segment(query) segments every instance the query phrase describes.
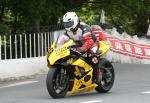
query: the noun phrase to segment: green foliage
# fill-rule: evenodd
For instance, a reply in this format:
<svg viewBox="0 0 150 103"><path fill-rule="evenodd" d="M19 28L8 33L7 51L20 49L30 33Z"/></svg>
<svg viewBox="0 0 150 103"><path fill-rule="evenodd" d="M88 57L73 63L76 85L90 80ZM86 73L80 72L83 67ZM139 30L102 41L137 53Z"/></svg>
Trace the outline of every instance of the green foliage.
<svg viewBox="0 0 150 103"><path fill-rule="evenodd" d="M40 32L40 27L43 26L55 25L61 22L63 14L67 12L68 11L75 11L79 15L81 20L89 24L99 24L99 18L102 8L106 13L106 21L108 25L110 25L114 26L120 30L130 32L139 32L146 33L147 31L148 26L150 23L150 0L67 0L69 1L63 0L0 0L0 32L2 33L6 33L10 32L15 33L23 32L25 30L29 32Z"/></svg>
<svg viewBox="0 0 150 103"><path fill-rule="evenodd" d="M66 2L66 0L0 0L0 21L2 26L1 26L3 30L0 30L5 32L5 28L4 30L5 25L5 23L7 27L12 29L10 30L13 34L16 33L23 32L23 28L25 31L28 27L28 31L31 32L40 32L40 26L48 26L52 24L55 25L60 21L62 17L65 12L70 11L74 8L76 8L82 5L82 0L70 0ZM5 20L5 16L9 14L10 13L11 13L11 17L7 18L10 20ZM79 2L79 6L78 4ZM7 21L7 25L6 23Z"/></svg>
<svg viewBox="0 0 150 103"><path fill-rule="evenodd" d="M0 34L3 35L6 33L9 33L9 29L7 25L3 24L0 24Z"/></svg>
<svg viewBox="0 0 150 103"><path fill-rule="evenodd" d="M101 11L101 9L105 10L106 14L106 19L107 23L116 27L120 30L125 31L123 30L130 32L137 32L144 33L146 34L148 27L148 26L150 23L150 0L117 0L93 0L93 1L89 3L92 3L92 5L89 10L91 9L91 10L95 12L95 14L98 14L97 11Z"/></svg>

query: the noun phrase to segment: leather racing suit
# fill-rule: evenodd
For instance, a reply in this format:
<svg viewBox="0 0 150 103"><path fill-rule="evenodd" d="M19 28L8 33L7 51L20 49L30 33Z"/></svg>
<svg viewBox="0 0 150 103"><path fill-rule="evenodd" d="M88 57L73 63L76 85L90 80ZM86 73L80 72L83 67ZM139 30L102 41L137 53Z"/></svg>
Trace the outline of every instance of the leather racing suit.
<svg viewBox="0 0 150 103"><path fill-rule="evenodd" d="M83 23L79 23L77 26L77 27L75 31L75 32L70 31L66 31L66 33L60 37L59 41L57 42L61 44L62 44L69 40L69 39L73 39L75 42L79 47L77 50L80 52L87 51L91 53L95 53L97 50L97 46L98 46L96 42L93 40L93 38L92 34L93 36L90 26L86 25L88 24Z"/></svg>

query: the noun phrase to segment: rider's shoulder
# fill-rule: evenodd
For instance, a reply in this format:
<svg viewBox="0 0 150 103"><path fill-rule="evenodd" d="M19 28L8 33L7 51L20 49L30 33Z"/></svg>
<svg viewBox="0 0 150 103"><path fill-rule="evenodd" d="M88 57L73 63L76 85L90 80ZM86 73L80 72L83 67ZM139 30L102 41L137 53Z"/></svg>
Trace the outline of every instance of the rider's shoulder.
<svg viewBox="0 0 150 103"><path fill-rule="evenodd" d="M84 31L90 31L91 30L89 25L83 22L80 23L80 28Z"/></svg>
<svg viewBox="0 0 150 103"><path fill-rule="evenodd" d="M90 28L91 27L87 24L83 22L80 22L80 25L84 27Z"/></svg>

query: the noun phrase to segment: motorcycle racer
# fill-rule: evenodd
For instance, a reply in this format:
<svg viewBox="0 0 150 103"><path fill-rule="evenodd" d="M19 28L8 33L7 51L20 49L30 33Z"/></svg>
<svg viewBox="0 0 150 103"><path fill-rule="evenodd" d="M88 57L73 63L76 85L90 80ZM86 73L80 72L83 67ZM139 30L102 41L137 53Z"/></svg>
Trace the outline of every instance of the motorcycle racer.
<svg viewBox="0 0 150 103"><path fill-rule="evenodd" d="M64 14L63 19L63 24L65 28L66 31L64 35L61 36L59 42L61 43L65 43L67 40L72 39L76 42L75 43L80 47L77 48L77 52L78 51L81 53L85 51L88 51L90 53L96 53L98 49L98 46L94 39L97 39L93 37L92 32L90 26L82 22L80 22L80 20L76 13L74 12L66 12L68 13Z"/></svg>

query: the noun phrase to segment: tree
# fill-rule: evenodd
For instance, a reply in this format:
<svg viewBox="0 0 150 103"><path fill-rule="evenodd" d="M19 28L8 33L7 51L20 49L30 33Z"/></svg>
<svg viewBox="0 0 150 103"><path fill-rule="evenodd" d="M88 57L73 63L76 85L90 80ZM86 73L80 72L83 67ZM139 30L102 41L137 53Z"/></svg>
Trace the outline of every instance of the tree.
<svg viewBox="0 0 150 103"><path fill-rule="evenodd" d="M0 0L0 31L6 32L11 31L13 34L25 31L32 32L40 32L41 30L41 25L44 26L55 25L61 22L63 14L67 12L68 11L73 11L77 12L82 20L88 23L98 24L99 22L99 17L102 9L105 10L106 14L106 20L108 24L114 26L119 30L130 32L139 32L146 33L147 31L148 25L150 22L150 0L97 0L67 0L69 1L63 0Z"/></svg>
<svg viewBox="0 0 150 103"><path fill-rule="evenodd" d="M114 26L119 30L123 31L134 32L146 33L147 31L148 25L150 22L150 0L115 0L88 0L88 2L86 2L84 6L84 10L82 10L81 14L84 13L87 15L89 15L88 17L89 18L95 15L95 17L98 18L98 16L100 13L100 12L102 9L105 10L106 14L106 19L108 24ZM89 19L85 18L84 17L85 21ZM85 12L86 10L86 14ZM92 14L90 15L88 14ZM98 20L97 22L99 22ZM96 16L97 14L97 17Z"/></svg>
<svg viewBox="0 0 150 103"><path fill-rule="evenodd" d="M43 25L43 26L48 25L55 24L55 25L59 22L62 17L63 14L68 11L71 11L71 9L76 8L82 5L82 1L84 0L70 0L66 2L66 0L14 0L2 0L3 2L1 3L2 5L0 9L1 9L0 16L0 20L3 16L4 11L6 13L7 13L3 8L7 7L7 11L9 11L10 12L13 19L13 21L9 22L10 26L13 29L11 30L13 34L17 32L23 28L28 28L26 27L32 28L31 32L40 32L40 26ZM6 4L8 5L5 5Z"/></svg>

